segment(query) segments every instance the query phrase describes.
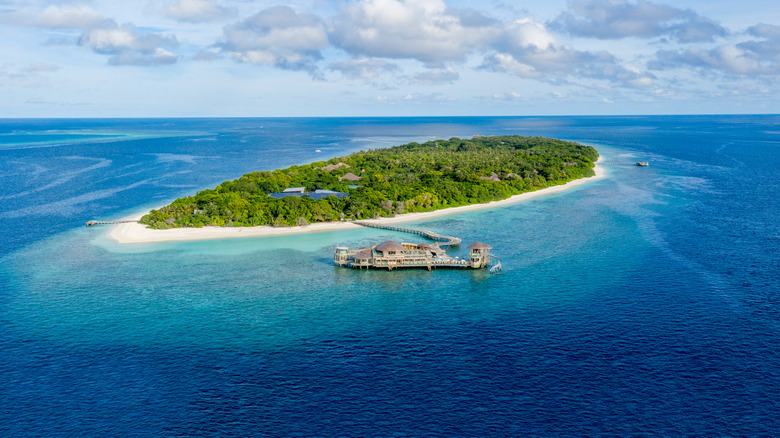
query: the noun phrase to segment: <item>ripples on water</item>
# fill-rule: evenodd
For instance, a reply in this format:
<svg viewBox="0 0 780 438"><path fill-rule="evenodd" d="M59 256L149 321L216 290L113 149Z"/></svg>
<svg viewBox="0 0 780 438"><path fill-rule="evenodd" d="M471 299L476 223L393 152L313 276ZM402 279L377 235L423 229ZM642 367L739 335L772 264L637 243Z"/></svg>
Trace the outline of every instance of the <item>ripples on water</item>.
<svg viewBox="0 0 780 438"><path fill-rule="evenodd" d="M609 118L300 120L114 121L116 130L151 129L156 122L167 130L209 132L202 137L173 138L3 151L0 220L7 238L0 268L0 431L5 436L208 435L328 436L723 435L771 435L776 431L780 374L777 298L778 242L777 136L759 129L778 125L772 116L737 118ZM420 138L516 132L591 141L611 161L649 157L650 168L610 167L610 177L569 192L508 207L434 219L417 225L493 245L506 267L501 275L464 271L357 272L332 267L330 260L334 244L365 245L386 239L415 240L414 236L367 230L275 238L122 246L103 240L99 229L78 227L87 219L119 216L257 168L273 168L312 160L316 148L335 156L368 146L360 138L387 145ZM51 129L106 128L107 121L40 122ZM21 220L39 229L44 238L16 226Z"/></svg>

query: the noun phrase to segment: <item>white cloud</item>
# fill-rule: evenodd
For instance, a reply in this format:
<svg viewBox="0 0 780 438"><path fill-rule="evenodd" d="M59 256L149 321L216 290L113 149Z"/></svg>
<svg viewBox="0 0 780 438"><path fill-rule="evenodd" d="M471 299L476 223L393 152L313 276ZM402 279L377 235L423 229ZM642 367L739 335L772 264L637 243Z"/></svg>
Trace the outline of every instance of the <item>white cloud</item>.
<svg viewBox="0 0 780 438"><path fill-rule="evenodd" d="M505 71L524 78L540 78L546 74L561 75L566 75L583 62L586 55L558 42L554 35L547 30L544 25L529 19L520 19L506 26L505 32L502 39L495 44L497 53L486 57L484 66L499 71ZM553 79L552 75L547 78Z"/></svg>
<svg viewBox="0 0 780 438"><path fill-rule="evenodd" d="M153 53L148 54L131 51L123 51L109 58L109 64L113 65L153 66L172 64L177 62L177 56L167 50L160 48L156 48Z"/></svg>
<svg viewBox="0 0 780 438"><path fill-rule="evenodd" d="M202 49L191 58L197 61L202 61L206 62L211 61L218 59L221 55L208 50Z"/></svg>
<svg viewBox="0 0 780 438"><path fill-rule="evenodd" d="M364 57L345 61L333 62L329 68L339 71L347 77L354 79L373 79L380 75L381 73L399 71L398 65L379 58L367 58Z"/></svg>
<svg viewBox="0 0 780 438"><path fill-rule="evenodd" d="M520 93L516 92L507 92L505 93L494 93L492 97L497 100L516 101L523 100L524 96Z"/></svg>
<svg viewBox="0 0 780 438"><path fill-rule="evenodd" d="M778 65L764 61L754 52L745 50L739 45L730 44L721 46L714 49L708 50L696 47L681 51L673 51L665 50L657 52L655 61L649 63L651 67L658 70L671 69L682 67L692 67L705 70L718 71L729 74L744 75L761 75L780 74Z"/></svg>
<svg viewBox="0 0 780 438"><path fill-rule="evenodd" d="M28 74L55 72L59 70L59 67L54 65L43 63L35 63L21 69L21 72Z"/></svg>
<svg viewBox="0 0 780 438"><path fill-rule="evenodd" d="M423 104L444 104L456 102L458 101L455 97L447 96L440 93L423 94L419 93L410 93L397 97L385 96L376 96L375 101L379 103L393 105L401 105L414 104L418 105Z"/></svg>
<svg viewBox="0 0 780 438"><path fill-rule="evenodd" d="M438 70L431 70L412 76L411 83L425 85L436 85L440 84L451 83L459 79L459 73L451 66L447 66L446 68Z"/></svg>
<svg viewBox="0 0 780 438"><path fill-rule="evenodd" d="M468 54L483 49L500 34L500 24L474 11L448 8L442 0L365 0L367 1L345 3L337 16L330 21L330 38L335 45L356 56L379 57L397 59L415 59L431 66L441 66L444 62L464 60Z"/></svg>
<svg viewBox="0 0 780 438"><path fill-rule="evenodd" d="M54 5L48 7L34 20L34 24L41 27L60 29L87 29L105 25L111 21L102 14L86 6L67 5L62 7Z"/></svg>
<svg viewBox="0 0 780 438"><path fill-rule="evenodd" d="M540 23L534 22L531 18L518 19L508 27L506 39L508 44L518 46L527 49L532 48L538 50L545 50L552 49L560 45L554 36Z"/></svg>
<svg viewBox="0 0 780 438"><path fill-rule="evenodd" d="M680 42L686 43L710 41L728 34L726 29L714 21L699 15L690 9L686 10L642 0L633 3L626 0L571 0L569 4L570 11L563 12L553 24L555 28L566 31L573 35L603 39L617 39L629 37L667 37Z"/></svg>
<svg viewBox="0 0 780 438"><path fill-rule="evenodd" d="M149 66L170 64L176 62L177 57L166 49L177 47L178 42L175 36L152 33L142 33L133 24L124 24L120 26L93 29L85 31L79 41L79 45L90 48L94 51L101 54L113 55L107 62L111 65L138 65Z"/></svg>
<svg viewBox="0 0 780 438"><path fill-rule="evenodd" d="M125 49L131 49L137 40L136 32L129 25L122 28L118 27L110 28L101 28L88 31L83 34L79 42L80 45L89 47L100 53L113 53Z"/></svg>
<svg viewBox="0 0 780 438"><path fill-rule="evenodd" d="M747 33L754 36L762 38L766 38L771 40L780 41L780 26L762 23L761 23L747 29Z"/></svg>
<svg viewBox="0 0 780 438"><path fill-rule="evenodd" d="M320 18L314 15L297 11L285 6L276 6L262 11L246 19L224 28L224 40L218 45L227 53L240 62L273 65L284 69L309 71L316 78L321 75L315 63L322 58L320 50L327 48L329 44L324 24Z"/></svg>
<svg viewBox="0 0 780 438"><path fill-rule="evenodd" d="M205 22L218 21L234 17L238 12L234 9L226 8L217 4L216 0L179 0L178 2L166 5L165 12L168 17L179 21L193 23L201 23Z"/></svg>
<svg viewBox="0 0 780 438"><path fill-rule="evenodd" d="M18 88L40 88L48 85L48 76L60 70L58 66L45 63L34 63L18 69L8 64L0 65L0 87L12 86Z"/></svg>
<svg viewBox="0 0 780 438"><path fill-rule="evenodd" d="M35 26L53 29L65 29L80 30L81 34L77 40L66 38L49 40L48 44L75 44L88 48L97 53L111 56L108 60L108 65L164 65L176 62L178 57L168 50L179 46L176 36L140 30L131 23L120 24L87 6L69 6L49 6L37 15L32 22Z"/></svg>
<svg viewBox="0 0 780 438"><path fill-rule="evenodd" d="M495 44L496 53L486 57L482 67L490 70L507 72L520 77L541 80L554 83L569 80L593 79L606 81L622 87L637 88L649 86L652 82L652 76L635 67L629 68L623 67L614 56L605 51L591 52L576 50L567 45L561 44L549 30L542 24L527 18L518 20L506 27L504 38Z"/></svg>
<svg viewBox="0 0 780 438"><path fill-rule="evenodd" d="M767 39L742 41L738 43L722 45L711 49L692 47L685 50L660 50L649 64L651 68L661 70L675 69L684 67L696 69L706 73L720 73L728 75L749 76L773 76L780 75L780 26L760 24L747 29L747 34Z"/></svg>

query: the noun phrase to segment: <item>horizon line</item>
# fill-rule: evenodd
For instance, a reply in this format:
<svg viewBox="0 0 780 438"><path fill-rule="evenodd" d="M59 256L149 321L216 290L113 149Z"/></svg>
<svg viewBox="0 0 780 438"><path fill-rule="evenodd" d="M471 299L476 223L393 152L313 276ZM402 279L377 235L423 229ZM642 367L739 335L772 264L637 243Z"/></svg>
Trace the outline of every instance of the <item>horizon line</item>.
<svg viewBox="0 0 780 438"><path fill-rule="evenodd" d="M723 116L780 116L780 113L666 113L662 114L579 114L557 115L399 115L356 115L334 116L83 116L79 117L57 116L23 117L0 117L0 120L83 120L87 119L118 120L183 119L368 119L405 118L409 119L430 118L538 118L587 117L672 117Z"/></svg>

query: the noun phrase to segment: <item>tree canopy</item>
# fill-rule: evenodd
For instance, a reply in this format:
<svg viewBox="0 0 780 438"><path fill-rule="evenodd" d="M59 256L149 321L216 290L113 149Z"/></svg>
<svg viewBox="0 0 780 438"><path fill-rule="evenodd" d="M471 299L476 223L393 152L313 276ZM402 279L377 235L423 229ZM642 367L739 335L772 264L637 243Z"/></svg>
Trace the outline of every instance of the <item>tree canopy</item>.
<svg viewBox="0 0 780 438"><path fill-rule="evenodd" d="M573 142L541 137L529 137L512 135L429 141L423 144L415 142L389 148L363 151L325 161L270 171L251 172L237 179L177 200L144 216L141 222L155 228L218 226L295 226L309 223L372 218L411 212L419 212L504 199L514 195L594 175L593 165L599 154L594 148ZM291 187L305 187L307 192L319 189L349 193L347 197L328 196L319 200L305 195L275 198L268 195ZM361 178L355 182L343 177L350 173Z"/></svg>

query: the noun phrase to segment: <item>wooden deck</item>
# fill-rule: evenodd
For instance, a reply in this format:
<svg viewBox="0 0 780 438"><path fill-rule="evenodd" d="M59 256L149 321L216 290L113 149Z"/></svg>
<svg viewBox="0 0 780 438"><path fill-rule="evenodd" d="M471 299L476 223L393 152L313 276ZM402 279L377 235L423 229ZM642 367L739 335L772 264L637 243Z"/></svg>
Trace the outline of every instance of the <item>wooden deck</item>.
<svg viewBox="0 0 780 438"><path fill-rule="evenodd" d="M634 162L630 163L624 162L608 162L600 163L600 165L613 166L629 166L642 167L646 167L649 165L647 162L641 161L639 162Z"/></svg>
<svg viewBox="0 0 780 438"><path fill-rule="evenodd" d="M393 231L409 233L421 236L433 241L441 242L437 245L443 249L460 246L461 240L459 237L444 236L428 230L384 224L374 223L363 221L354 221L353 223L366 227L390 230Z"/></svg>
<svg viewBox="0 0 780 438"><path fill-rule="evenodd" d="M134 220L127 220L107 221L103 221L91 220L86 223L86 226L104 225L108 225L126 223L138 223L138 221Z"/></svg>
<svg viewBox="0 0 780 438"><path fill-rule="evenodd" d="M426 268L430 270L437 268L474 269L479 267L487 268L490 273L494 274L502 271L502 264L500 258L491 254L486 259L479 263L466 259L454 258L444 253L422 260L413 257L406 260L395 260L389 261L380 259L361 262L341 262L337 263L354 269L375 268L392 270L402 268ZM455 247L459 246L462 240L457 237L447 236L423 229L362 221L355 221L353 223L366 227L414 234L436 242L435 247L442 249Z"/></svg>

